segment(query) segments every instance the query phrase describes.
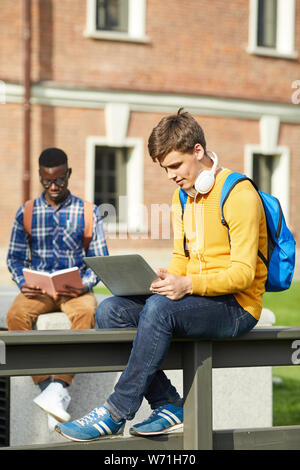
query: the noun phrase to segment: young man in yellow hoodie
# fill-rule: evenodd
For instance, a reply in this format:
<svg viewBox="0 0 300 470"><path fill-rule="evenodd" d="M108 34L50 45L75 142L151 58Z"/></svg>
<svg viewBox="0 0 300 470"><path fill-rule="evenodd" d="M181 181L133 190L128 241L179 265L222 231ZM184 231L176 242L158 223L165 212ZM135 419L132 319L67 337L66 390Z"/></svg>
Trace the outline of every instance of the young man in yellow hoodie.
<svg viewBox="0 0 300 470"><path fill-rule="evenodd" d="M178 185L173 197L172 207L174 235L174 248L173 257L168 269L158 269L158 279L152 283L150 296L132 298L120 297L110 297L100 304L96 313L96 321L99 328L137 327L137 333L128 363L112 393L104 405L96 408L84 417L71 423L61 424L57 427L58 432L71 439L82 440L96 439L109 434L116 434L122 431L125 421L133 419L145 395L153 411L146 421L132 426L130 433L143 436L167 433L179 428L183 422L183 404L181 398L160 367L167 353L173 336L213 338L228 338L244 334L254 327L260 316L267 275L267 269L258 252L267 258L267 232L264 210L259 195L249 181L242 181L233 188L224 206L224 214L227 226L221 223L220 201L223 184L230 171L219 166L216 154L207 150L203 130L192 116L179 110L177 114L163 118L151 133L148 144L150 156L165 170L168 178ZM180 187L188 194L184 214L179 197Z"/></svg>

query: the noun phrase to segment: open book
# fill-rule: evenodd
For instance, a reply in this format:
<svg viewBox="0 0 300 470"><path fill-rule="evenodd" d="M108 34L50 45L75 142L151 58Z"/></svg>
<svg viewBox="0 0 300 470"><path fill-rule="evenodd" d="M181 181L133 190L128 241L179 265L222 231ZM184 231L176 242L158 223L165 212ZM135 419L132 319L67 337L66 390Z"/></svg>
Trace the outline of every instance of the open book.
<svg viewBox="0 0 300 470"><path fill-rule="evenodd" d="M26 283L29 285L38 287L46 292L49 296L56 296L59 289L63 289L65 285L66 285L78 288L82 288L83 286L81 278L78 267L74 267L56 271L50 274L46 272L32 270L30 269L24 268L23 271Z"/></svg>

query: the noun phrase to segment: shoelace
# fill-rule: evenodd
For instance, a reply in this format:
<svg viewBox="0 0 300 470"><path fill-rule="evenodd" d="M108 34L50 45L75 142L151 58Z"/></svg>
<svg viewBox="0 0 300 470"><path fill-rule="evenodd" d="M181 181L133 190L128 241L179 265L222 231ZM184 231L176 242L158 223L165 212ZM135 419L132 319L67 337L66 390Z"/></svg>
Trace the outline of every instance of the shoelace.
<svg viewBox="0 0 300 470"><path fill-rule="evenodd" d="M159 407L152 412L148 419L144 421L144 423L151 422L151 421L164 407L165 406L161 406Z"/></svg>
<svg viewBox="0 0 300 470"><path fill-rule="evenodd" d="M83 417L77 420L77 422L83 426L86 426L96 418L99 418L97 417L107 415L107 411L103 408L96 408L89 413Z"/></svg>

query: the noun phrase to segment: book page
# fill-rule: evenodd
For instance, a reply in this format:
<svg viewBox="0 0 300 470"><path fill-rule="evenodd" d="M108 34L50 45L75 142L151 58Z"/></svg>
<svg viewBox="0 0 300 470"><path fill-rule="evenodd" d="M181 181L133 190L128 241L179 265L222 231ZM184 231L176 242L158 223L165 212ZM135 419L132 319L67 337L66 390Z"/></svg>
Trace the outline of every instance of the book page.
<svg viewBox="0 0 300 470"><path fill-rule="evenodd" d="M57 290L64 289L64 286L67 285L78 288L82 288L83 286L78 267L73 268L69 268L62 270L60 270L50 274L49 273L36 271L24 268L23 273L27 284L33 286L38 287L43 290L49 295L53 297L57 295Z"/></svg>
<svg viewBox="0 0 300 470"><path fill-rule="evenodd" d="M23 272L25 279L25 280L28 285L38 287L46 292L48 295L53 296L55 295L55 289L54 289L52 281L48 273L40 273L36 271L26 270L24 268Z"/></svg>
<svg viewBox="0 0 300 470"><path fill-rule="evenodd" d="M53 284L55 290L59 290L63 289L66 285L78 288L82 288L83 286L80 274L78 269L62 273L56 272L58 273L53 273L53 275L51 276Z"/></svg>

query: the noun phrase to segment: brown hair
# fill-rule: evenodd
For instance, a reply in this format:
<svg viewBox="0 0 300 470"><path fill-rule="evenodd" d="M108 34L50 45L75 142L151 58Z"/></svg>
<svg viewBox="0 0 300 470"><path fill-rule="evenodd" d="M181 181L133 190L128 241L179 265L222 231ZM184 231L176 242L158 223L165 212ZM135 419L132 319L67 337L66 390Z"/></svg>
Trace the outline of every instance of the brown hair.
<svg viewBox="0 0 300 470"><path fill-rule="evenodd" d="M195 119L187 112L183 112L183 108L180 108L176 114L164 117L153 130L148 140L148 149L151 159L160 161L164 159L166 155L172 151L179 151L183 153L192 153L196 144L200 143L206 153L206 143L204 133L201 127Z"/></svg>

